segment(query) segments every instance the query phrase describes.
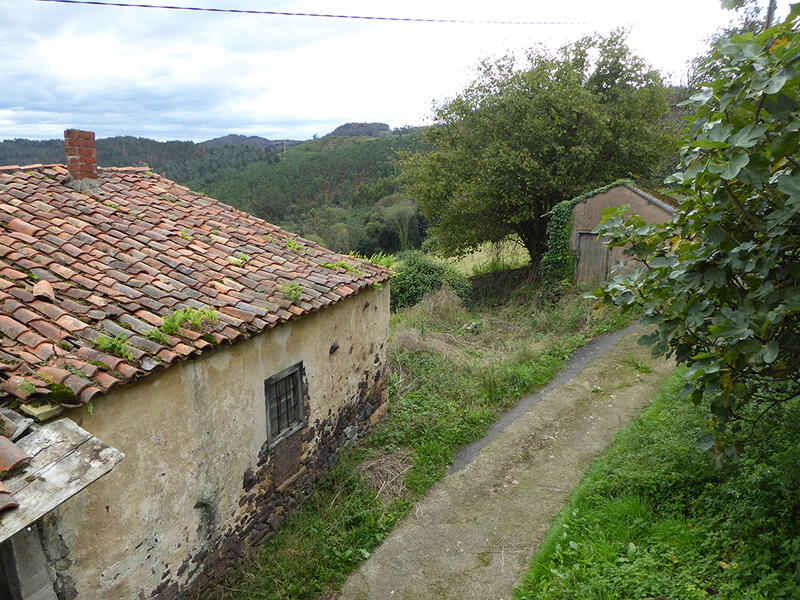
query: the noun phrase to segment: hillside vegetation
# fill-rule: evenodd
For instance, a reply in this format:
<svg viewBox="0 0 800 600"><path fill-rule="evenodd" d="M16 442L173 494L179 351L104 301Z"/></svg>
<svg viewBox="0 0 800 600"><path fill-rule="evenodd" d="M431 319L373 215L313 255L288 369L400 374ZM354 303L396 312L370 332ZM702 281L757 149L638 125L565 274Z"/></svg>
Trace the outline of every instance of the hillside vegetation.
<svg viewBox="0 0 800 600"><path fill-rule="evenodd" d="M211 183L230 176L252 164L267 165L276 160L277 147L257 147L247 144L216 146L184 141L159 142L151 139L127 136L96 139L98 163L102 166L148 166L154 171L189 187L200 189ZM0 165L21 164L19 165L65 163L64 142L58 139L39 141L22 139L0 141ZM273 146L279 143L282 150L282 142L272 142Z"/></svg>
<svg viewBox="0 0 800 600"><path fill-rule="evenodd" d="M222 177L200 189L206 193L335 250L344 251L356 250L369 255L379 251L389 252L420 245L426 223L418 213L414 202L398 192L396 156L399 151L415 152L424 148L418 136L413 133L407 135L393 134L374 137L331 135L304 143L281 154L277 162L254 164L237 173Z"/></svg>

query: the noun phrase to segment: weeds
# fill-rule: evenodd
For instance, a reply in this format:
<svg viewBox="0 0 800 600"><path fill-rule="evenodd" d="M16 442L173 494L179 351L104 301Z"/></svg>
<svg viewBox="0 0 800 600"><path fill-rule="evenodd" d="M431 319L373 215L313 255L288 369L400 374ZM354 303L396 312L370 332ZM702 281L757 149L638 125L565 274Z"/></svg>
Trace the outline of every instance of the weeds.
<svg viewBox="0 0 800 600"><path fill-rule="evenodd" d="M715 468L710 454L696 449L693 443L701 431L707 430L707 409L676 399L686 379L680 370L670 378L643 416L621 431L608 453L595 462L552 527L515 595L518 600L641 598L678 598L690 600L712 597L731 599L800 598L800 581L797 576L800 559L800 477L800 398L789 402L761 424L739 461Z"/></svg>
<svg viewBox="0 0 800 600"><path fill-rule="evenodd" d="M99 350L127 360L132 360L133 356L132 352L127 342L128 335L122 332L117 335L112 337L106 334L101 334L94 338L93 343Z"/></svg>
<svg viewBox="0 0 800 600"><path fill-rule="evenodd" d="M299 285L292 282L286 282L281 288L282 293L289 299L293 302L297 302L301 299L302 293L302 287Z"/></svg>
<svg viewBox="0 0 800 600"><path fill-rule="evenodd" d="M346 271L355 275L361 275L365 272L359 268L345 261L339 261L335 263L325 262L321 262L319 266L333 270L342 269L346 270Z"/></svg>
<svg viewBox="0 0 800 600"><path fill-rule="evenodd" d="M24 380L17 384L17 389L23 394L27 396L35 393L36 389L35 385L30 382L26 380Z"/></svg>
<svg viewBox="0 0 800 600"><path fill-rule="evenodd" d="M519 398L547 383L576 349L601 330L629 323L611 311L599 318L576 292L552 308L539 307L526 295L511 305L471 313L452 292L444 288L416 306L392 315L389 353L390 371L390 412L357 447L349 449L298 510L291 514L253 562L243 566L226 582L226 590L213 589L224 598L251 599L315 598L336 588L373 550L400 519L408 513L415 500L446 474L458 448L482 436L501 413L516 404ZM549 312L558 326L554 326L543 313ZM469 328L476 321L484 325Z"/></svg>
<svg viewBox="0 0 800 600"><path fill-rule="evenodd" d="M200 331L204 330L208 326L218 323L219 318L215 310L210 308L204 309L199 309L189 308L179 309L162 319L162 324L160 328L160 333L176 336L181 334L180 330L183 325L188 322L194 328ZM162 343L157 339L150 337L155 341ZM152 333L150 331L149 338Z"/></svg>
<svg viewBox="0 0 800 600"><path fill-rule="evenodd" d="M162 345L168 345L168 340L165 334L160 330L155 328L147 333L147 338L158 343Z"/></svg>
<svg viewBox="0 0 800 600"><path fill-rule="evenodd" d="M241 267L246 263L251 260L252 257L242 252L238 252L231 256L227 257L227 260L236 266Z"/></svg>
<svg viewBox="0 0 800 600"><path fill-rule="evenodd" d="M287 238L285 243L287 248L297 252L306 253L310 252L310 249L305 246L297 241L296 239L290 237Z"/></svg>

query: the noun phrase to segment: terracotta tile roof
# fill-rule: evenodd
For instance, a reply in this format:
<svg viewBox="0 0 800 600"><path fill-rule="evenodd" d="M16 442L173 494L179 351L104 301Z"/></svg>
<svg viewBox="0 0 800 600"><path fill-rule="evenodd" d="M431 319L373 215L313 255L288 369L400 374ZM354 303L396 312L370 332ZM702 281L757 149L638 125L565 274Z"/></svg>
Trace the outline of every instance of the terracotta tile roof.
<svg viewBox="0 0 800 600"><path fill-rule="evenodd" d="M96 395L221 344L236 342L288 320L322 308L390 278L390 270L347 256L336 254L255 217L140 168L100 169L99 189L83 193L68 187L69 173L63 165L0 167L0 390L24 403L43 398L67 407L88 403ZM170 316L183 309L192 309L199 326L184 323L179 333L152 333ZM116 336L125 347L111 351L108 341ZM338 261L347 261L349 268L336 267Z"/></svg>

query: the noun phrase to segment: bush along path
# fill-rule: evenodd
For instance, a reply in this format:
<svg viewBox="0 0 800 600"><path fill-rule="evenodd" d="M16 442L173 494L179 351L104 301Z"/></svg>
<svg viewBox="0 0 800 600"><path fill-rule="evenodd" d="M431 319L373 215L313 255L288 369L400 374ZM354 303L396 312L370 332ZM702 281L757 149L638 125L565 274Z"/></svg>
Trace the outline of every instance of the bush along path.
<svg viewBox="0 0 800 600"><path fill-rule="evenodd" d="M433 487L417 504L410 514L343 586L340 598L348 600L385 599L511 599L513 587L521 578L550 527L551 520L562 509L571 491L578 485L591 460L603 452L618 430L646 406L673 369L671 362L650 359L649 351L635 343L642 331L637 327L564 384L546 393L484 447L471 462Z"/></svg>

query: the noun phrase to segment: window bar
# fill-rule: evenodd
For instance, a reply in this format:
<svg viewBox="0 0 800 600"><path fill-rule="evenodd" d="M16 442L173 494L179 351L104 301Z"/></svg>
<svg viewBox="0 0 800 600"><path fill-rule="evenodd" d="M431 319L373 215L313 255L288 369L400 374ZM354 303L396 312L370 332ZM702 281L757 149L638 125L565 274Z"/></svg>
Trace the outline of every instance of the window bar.
<svg viewBox="0 0 800 600"><path fill-rule="evenodd" d="M282 399L281 424L281 429L285 429L288 425L288 417L287 394L287 388L286 381L284 378L281 382L282 390L281 401Z"/></svg>

